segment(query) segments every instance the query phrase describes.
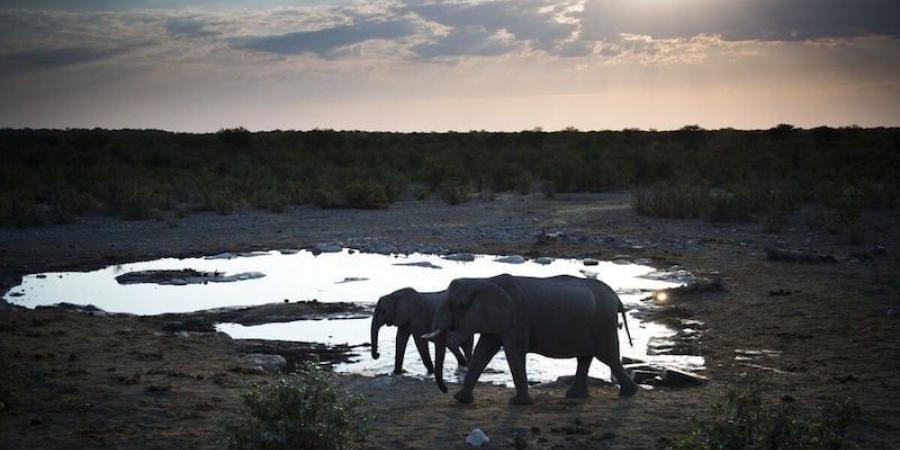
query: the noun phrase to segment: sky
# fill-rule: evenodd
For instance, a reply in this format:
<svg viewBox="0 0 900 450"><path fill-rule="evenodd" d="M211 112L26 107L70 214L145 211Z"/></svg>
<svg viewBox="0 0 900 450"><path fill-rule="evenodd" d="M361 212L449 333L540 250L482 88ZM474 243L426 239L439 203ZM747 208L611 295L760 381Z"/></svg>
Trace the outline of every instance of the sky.
<svg viewBox="0 0 900 450"><path fill-rule="evenodd" d="M0 0L0 128L145 128L201 132L240 126L253 130L329 128L398 131L563 129L676 129L692 123L707 128L759 129L787 123L799 126L900 126L900 3L896 0L448 0Z"/></svg>

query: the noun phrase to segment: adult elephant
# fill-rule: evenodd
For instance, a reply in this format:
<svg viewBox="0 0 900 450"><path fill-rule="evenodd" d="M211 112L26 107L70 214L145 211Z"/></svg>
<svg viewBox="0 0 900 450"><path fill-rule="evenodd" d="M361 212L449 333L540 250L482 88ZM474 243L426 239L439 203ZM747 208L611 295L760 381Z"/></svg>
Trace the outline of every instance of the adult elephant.
<svg viewBox="0 0 900 450"><path fill-rule="evenodd" d="M503 346L516 389L516 395L510 400L510 404L532 404L527 381L525 359L526 353L535 353L554 358L577 358L577 370L573 384L565 396L572 398L587 397L587 375L592 359L596 358L608 365L619 384L621 396L633 396L638 388L623 368L620 357L617 312L625 319L624 309L620 300L611 288L598 280L567 276L540 278L512 276L507 274L485 279L457 279L450 284L447 297L435 314L432 332L422 337L436 341L436 382L442 391L447 392L443 377L443 346L456 335L481 334L464 379L463 388L455 394L456 401L469 404L474 400L472 392L479 377L492 357Z"/></svg>
<svg viewBox="0 0 900 450"><path fill-rule="evenodd" d="M371 323L371 354L374 359L381 357L378 351L378 337L380 328L385 325L397 327L394 374L402 374L404 357L409 338L412 334L417 349L428 373L432 373L434 369L428 347L428 341L420 336L430 331L435 313L441 303L446 299L447 291L423 293L411 288L404 288L381 297L376 304ZM459 344L451 347L451 351L455 356L460 367L465 367L472 354L472 337L462 339ZM446 348L442 347L438 358L442 361Z"/></svg>

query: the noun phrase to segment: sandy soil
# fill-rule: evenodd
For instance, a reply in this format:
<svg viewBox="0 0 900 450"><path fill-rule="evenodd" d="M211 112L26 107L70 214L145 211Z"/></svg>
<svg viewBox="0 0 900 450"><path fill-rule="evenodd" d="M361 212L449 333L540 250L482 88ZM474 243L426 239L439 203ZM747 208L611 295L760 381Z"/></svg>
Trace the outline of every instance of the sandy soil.
<svg viewBox="0 0 900 450"><path fill-rule="evenodd" d="M366 407L375 418L366 445L375 448L459 448L471 428L484 428L495 448L508 447L516 436L539 448L659 448L687 427L690 417L702 415L732 386L757 377L772 401L790 395L801 410L812 411L829 401L853 397L862 407L862 416L850 434L864 448L892 448L900 439L900 382L895 374L900 351L899 316L888 311L900 307L900 229L896 215L876 214L865 216L866 245L846 245L840 236L810 231L798 223L778 234L766 234L759 225L714 225L698 222L638 218L628 207L628 194L605 194L553 200L512 197L451 207L432 202L408 202L384 211L327 211L300 207L282 215L246 212L232 216L200 215L174 221L122 222L100 216L69 225L20 230L0 229L0 269L7 288L22 274L49 270L93 268L99 265L172 255L194 255L264 248L297 247L323 241L370 237L395 243L420 242L469 251L531 255L650 258L659 267L680 264L693 271L719 271L729 291L675 295L662 305L662 315L703 321L705 328L699 348L707 360L709 383L700 388L644 390L631 400L620 400L614 387L592 386L590 400L564 400L562 386L535 386L535 404L526 408L506 405L512 391L487 385L477 387L475 405L459 406L430 383L402 377L382 379L340 376L349 389L369 395ZM221 445L220 422L235 417L242 380L268 378L234 370L243 348L230 338L210 333L172 333L162 331L159 321L127 317L94 317L72 312L0 309L0 355L20 376L14 403L0 420L0 448L216 447ZM779 242L834 255L838 263L804 264L765 260L765 247ZM750 362L735 360L735 349L772 349L783 354ZM565 230L564 238L537 239L542 230ZM866 251L876 242L885 252L874 256Z"/></svg>

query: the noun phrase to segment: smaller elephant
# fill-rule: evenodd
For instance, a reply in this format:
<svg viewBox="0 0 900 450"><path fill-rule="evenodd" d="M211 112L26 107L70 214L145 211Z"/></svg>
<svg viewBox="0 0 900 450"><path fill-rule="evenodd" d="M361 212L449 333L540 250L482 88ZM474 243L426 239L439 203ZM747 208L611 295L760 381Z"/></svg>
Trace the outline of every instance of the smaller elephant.
<svg viewBox="0 0 900 450"><path fill-rule="evenodd" d="M433 319L436 311L447 295L447 291L423 293L411 288L404 288L381 297L376 304L371 323L371 354L374 359L381 357L378 351L378 339L379 329L384 325L397 327L394 374L399 374L403 372L404 354L411 334L423 363L429 374L434 372L434 367L428 350L428 341L420 337L431 330ZM473 344L473 336L467 336L456 346L450 344L450 350L455 356L460 367L466 367L472 354Z"/></svg>

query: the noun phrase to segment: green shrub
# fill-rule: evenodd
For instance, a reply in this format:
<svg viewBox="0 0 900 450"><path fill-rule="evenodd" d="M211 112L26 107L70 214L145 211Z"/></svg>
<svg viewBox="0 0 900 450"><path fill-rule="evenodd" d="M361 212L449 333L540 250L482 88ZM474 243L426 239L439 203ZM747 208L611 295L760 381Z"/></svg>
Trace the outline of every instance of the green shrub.
<svg viewBox="0 0 900 450"><path fill-rule="evenodd" d="M83 192L65 191L55 201L53 207L53 214L55 223L70 223L80 216L88 212L96 210L99 206L99 203L93 195Z"/></svg>
<svg viewBox="0 0 900 450"><path fill-rule="evenodd" d="M850 401L831 404L823 409L818 419L802 418L795 408L784 402L776 406L764 404L759 387L752 386L746 389L728 392L725 401L715 406L712 416L701 420L693 419L690 430L678 437L670 448L674 450L708 450L731 449L786 450L852 449L857 447L846 440L846 430L859 414L858 408Z"/></svg>
<svg viewBox="0 0 900 450"><path fill-rule="evenodd" d="M285 194L276 189L270 189L262 190L255 193L252 200L253 206L271 211L275 213L282 213L290 203L290 198Z"/></svg>
<svg viewBox="0 0 900 450"><path fill-rule="evenodd" d="M358 410L363 398L358 395L350 395L340 390L326 372L313 363L307 362L298 369L297 373L279 378L270 384L260 383L252 384L243 395L243 416L238 422L227 425L225 431L228 447L235 449L349 449L357 447L366 434L367 418Z"/></svg>
<svg viewBox="0 0 900 450"><path fill-rule="evenodd" d="M386 208L390 204L388 192L385 185L370 181L358 181L348 184L344 189L344 196L347 205L353 208L368 209Z"/></svg>
<svg viewBox="0 0 900 450"><path fill-rule="evenodd" d="M467 186L460 184L447 183L441 186L440 192L440 196L443 201L451 205L457 205L468 201L469 197L469 190Z"/></svg>

